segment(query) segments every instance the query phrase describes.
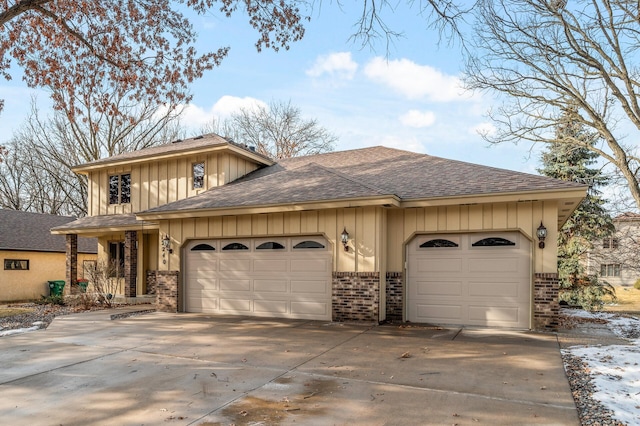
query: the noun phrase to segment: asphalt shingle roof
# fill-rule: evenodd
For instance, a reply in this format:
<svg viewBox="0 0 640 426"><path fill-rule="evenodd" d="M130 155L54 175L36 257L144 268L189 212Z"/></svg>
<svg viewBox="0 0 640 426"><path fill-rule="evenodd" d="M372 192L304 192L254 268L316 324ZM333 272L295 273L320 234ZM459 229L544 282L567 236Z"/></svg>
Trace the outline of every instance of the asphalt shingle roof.
<svg viewBox="0 0 640 426"><path fill-rule="evenodd" d="M215 134L208 134L188 139L175 141L138 150L126 152L121 154L105 158L77 166L79 168L122 161L168 154L176 152L180 152L194 150L202 148L230 145L243 149L254 155L259 156L270 162L272 161L267 157L250 149L248 146L233 142Z"/></svg>
<svg viewBox="0 0 640 426"><path fill-rule="evenodd" d="M229 184L211 189L199 195L145 211L150 213L186 210L242 207L333 200L381 196L395 196L403 200L408 200L552 190L563 190L585 188L583 184L452 160L383 147L368 148L280 160L277 164L260 169Z"/></svg>
<svg viewBox="0 0 640 426"><path fill-rule="evenodd" d="M3 209L0 209L0 250L10 250L52 252L66 252L66 239L64 235L54 235L49 232L51 228L73 222L76 218L72 217L51 215ZM78 242L78 253L97 253L97 239L79 237Z"/></svg>
<svg viewBox="0 0 640 426"><path fill-rule="evenodd" d="M63 230L68 228L77 229L86 229L110 227L114 228L121 227L125 227L135 225L141 226L143 222L137 220L134 214L119 214L115 215L88 216L78 219L71 223L68 223L52 228L54 230Z"/></svg>

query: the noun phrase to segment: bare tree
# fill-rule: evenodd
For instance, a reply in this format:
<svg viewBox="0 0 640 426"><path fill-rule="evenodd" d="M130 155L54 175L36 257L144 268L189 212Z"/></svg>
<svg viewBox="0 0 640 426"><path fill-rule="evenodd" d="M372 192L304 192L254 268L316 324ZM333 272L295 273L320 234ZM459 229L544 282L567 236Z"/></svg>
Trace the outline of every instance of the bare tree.
<svg viewBox="0 0 640 426"><path fill-rule="evenodd" d="M180 112L172 108L160 109L143 104L139 105L126 101L127 96L118 98L117 93L101 93L93 88L87 88L81 93L89 93L93 96L107 99L119 108L122 114L114 114L95 110L93 101L78 100L76 105L84 112L79 115L61 110L55 111L51 117L42 117L34 99L30 114L22 128L13 135L5 160L0 168L7 171L0 179L0 204L16 209L54 214L84 216L87 211L87 184L85 176L71 172L73 166L176 139L181 131L177 119Z"/></svg>
<svg viewBox="0 0 640 426"><path fill-rule="evenodd" d="M316 154L333 150L337 137L318 124L317 120L304 118L300 109L289 102L272 102L267 106L259 106L252 108L244 108L232 116L226 128L234 133L229 136L236 141L251 146L255 146L257 151L273 159L277 159Z"/></svg>
<svg viewBox="0 0 640 426"><path fill-rule="evenodd" d="M534 142L557 143L553 130L555 125L563 115L570 114L575 122L595 132L599 139L598 143L591 145L577 139L567 138L560 143L573 144L590 150L612 165L624 180L637 208L640 208L640 187L638 180L640 165L636 142L640 129L640 27L638 21L638 3L625 0L583 0L571 2L527 0L483 0L475 9L477 19L473 44L466 68L467 86L473 89L488 90L504 96L504 103L489 113L497 126L497 133L483 135L492 143L529 141Z"/></svg>

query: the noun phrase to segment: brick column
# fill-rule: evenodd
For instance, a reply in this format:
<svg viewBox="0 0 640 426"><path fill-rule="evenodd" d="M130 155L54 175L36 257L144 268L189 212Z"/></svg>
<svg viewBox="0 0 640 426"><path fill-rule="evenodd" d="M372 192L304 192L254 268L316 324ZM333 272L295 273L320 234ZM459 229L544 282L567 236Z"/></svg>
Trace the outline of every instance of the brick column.
<svg viewBox="0 0 640 426"><path fill-rule="evenodd" d="M402 321L403 319L404 295L403 290L403 272L387 272L386 277L386 319L392 321Z"/></svg>
<svg viewBox="0 0 640 426"><path fill-rule="evenodd" d="M332 319L335 321L357 321L378 322L380 305L379 301L380 295L379 296L380 274L377 272L368 273L346 272L333 272L332 311Z"/></svg>
<svg viewBox="0 0 640 426"><path fill-rule="evenodd" d="M63 294L70 295L72 287L77 287L77 271L78 255L77 251L78 247L78 238L77 234L66 234L66 283Z"/></svg>
<svg viewBox="0 0 640 426"><path fill-rule="evenodd" d="M534 276L534 329L546 331L555 331L558 327L559 305L558 292L559 294L559 279L557 273L536 273Z"/></svg>
<svg viewBox="0 0 640 426"><path fill-rule="evenodd" d="M174 313L178 312L178 287L179 283L178 279L179 275L179 271L156 271L156 305L158 311Z"/></svg>
<svg viewBox="0 0 640 426"><path fill-rule="evenodd" d="M124 266L124 271L125 287L124 292L125 297L136 297L137 262L137 231L125 231Z"/></svg>
<svg viewBox="0 0 640 426"><path fill-rule="evenodd" d="M156 293L156 287L157 271L153 270L147 270L146 273L146 294L149 295L155 295Z"/></svg>

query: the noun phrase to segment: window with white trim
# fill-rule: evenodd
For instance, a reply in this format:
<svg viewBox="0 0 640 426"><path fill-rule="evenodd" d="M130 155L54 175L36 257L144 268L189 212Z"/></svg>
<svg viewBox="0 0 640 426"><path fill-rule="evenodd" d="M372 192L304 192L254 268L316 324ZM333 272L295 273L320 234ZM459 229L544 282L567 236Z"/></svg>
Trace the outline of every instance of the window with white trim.
<svg viewBox="0 0 640 426"><path fill-rule="evenodd" d="M621 273L621 264L601 264L601 273L600 275L604 277L620 277Z"/></svg>

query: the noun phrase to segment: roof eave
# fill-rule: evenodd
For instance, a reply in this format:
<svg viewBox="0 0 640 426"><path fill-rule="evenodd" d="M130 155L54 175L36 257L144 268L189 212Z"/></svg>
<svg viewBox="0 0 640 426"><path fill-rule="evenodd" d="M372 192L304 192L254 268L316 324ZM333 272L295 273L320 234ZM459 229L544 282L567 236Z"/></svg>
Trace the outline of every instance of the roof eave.
<svg viewBox="0 0 640 426"><path fill-rule="evenodd" d="M230 145L223 145L209 146L194 148L187 148L180 150L157 154L151 154L133 158L128 158L111 161L106 161L95 164L91 163L72 167L71 170L75 173L82 174L86 174L91 171L102 169L110 167L115 167L123 165L136 164L147 162L151 160L157 161L173 158L177 158L205 153L209 153L217 151L230 151L256 163L268 166L275 164L274 160L270 160L260 154L251 152L236 146Z"/></svg>
<svg viewBox="0 0 640 426"><path fill-rule="evenodd" d="M126 225L119 225L103 226L97 225L78 228L68 227L57 227L50 230L51 234L59 235L72 234L91 236L99 235L105 232L120 232L133 230L136 231L140 231L142 227L145 230L150 230L159 229L159 224L155 222L140 221L139 223Z"/></svg>
<svg viewBox="0 0 640 426"><path fill-rule="evenodd" d="M163 212L144 212L136 213L137 219L150 220L157 220L191 218L195 215L202 217L275 213L314 210L338 208L347 208L373 206L396 207L400 207L400 199L394 195L385 195L385 196L330 200L321 200L295 203L291 203L234 207L180 210Z"/></svg>

